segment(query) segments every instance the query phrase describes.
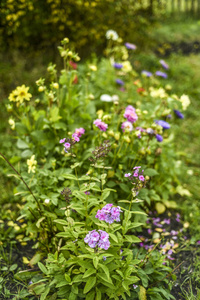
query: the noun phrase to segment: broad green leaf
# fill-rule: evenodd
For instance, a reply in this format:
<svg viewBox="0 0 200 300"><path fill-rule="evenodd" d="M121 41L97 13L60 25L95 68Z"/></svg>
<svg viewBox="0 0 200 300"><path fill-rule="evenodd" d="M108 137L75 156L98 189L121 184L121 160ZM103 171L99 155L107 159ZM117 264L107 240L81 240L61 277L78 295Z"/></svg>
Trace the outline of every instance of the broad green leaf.
<svg viewBox="0 0 200 300"><path fill-rule="evenodd" d="M99 264L99 266L105 273L108 279L108 281L112 283L112 280L110 278L110 274L109 270L107 266L103 264Z"/></svg>
<svg viewBox="0 0 200 300"><path fill-rule="evenodd" d="M139 300L147 300L146 291L146 289L142 286L140 284L140 290L138 294L139 298Z"/></svg>
<svg viewBox="0 0 200 300"><path fill-rule="evenodd" d="M165 205L159 202L158 201L155 205L155 208L158 214L160 214L164 213L166 209Z"/></svg>
<svg viewBox="0 0 200 300"><path fill-rule="evenodd" d="M20 149L24 149L29 148L29 145L27 143L20 139L18 139L17 143L17 147Z"/></svg>
<svg viewBox="0 0 200 300"><path fill-rule="evenodd" d="M95 295L95 291L94 290L90 292L86 295L86 300L94 300Z"/></svg>
<svg viewBox="0 0 200 300"><path fill-rule="evenodd" d="M101 300L101 291L100 290L96 288L96 296L95 300Z"/></svg>
<svg viewBox="0 0 200 300"><path fill-rule="evenodd" d="M37 264L41 259L42 257L41 253L36 253L29 262L29 264L32 268L33 266L33 265Z"/></svg>
<svg viewBox="0 0 200 300"><path fill-rule="evenodd" d="M109 233L109 235L113 240L114 242L118 243L118 240L115 234L111 233Z"/></svg>
<svg viewBox="0 0 200 300"><path fill-rule="evenodd" d="M133 235L125 235L125 238L128 242L133 243L137 243L142 241L137 237Z"/></svg>
<svg viewBox="0 0 200 300"><path fill-rule="evenodd" d="M96 269L90 268L84 273L83 278L86 278L95 273L96 273Z"/></svg>
<svg viewBox="0 0 200 300"><path fill-rule="evenodd" d="M64 275L67 282L71 282L71 280L70 276L66 273Z"/></svg>
<svg viewBox="0 0 200 300"><path fill-rule="evenodd" d="M42 272L43 272L46 276L48 272L45 266L40 262L38 262L38 266Z"/></svg>
<svg viewBox="0 0 200 300"><path fill-rule="evenodd" d="M40 227L40 223L47 217L42 217L36 222L36 226L39 228Z"/></svg>
<svg viewBox="0 0 200 300"><path fill-rule="evenodd" d="M86 294L87 293L92 289L96 282L96 277L90 277L87 281L85 286L84 289L83 293Z"/></svg>

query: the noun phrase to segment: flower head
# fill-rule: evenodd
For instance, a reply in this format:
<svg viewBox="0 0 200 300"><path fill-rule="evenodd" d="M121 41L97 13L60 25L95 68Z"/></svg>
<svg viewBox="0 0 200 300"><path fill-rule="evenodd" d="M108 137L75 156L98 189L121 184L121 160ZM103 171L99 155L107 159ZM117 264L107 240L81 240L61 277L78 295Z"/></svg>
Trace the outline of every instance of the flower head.
<svg viewBox="0 0 200 300"><path fill-rule="evenodd" d="M165 73L160 71L156 71L155 74L160 77L165 78L167 78L169 76Z"/></svg>
<svg viewBox="0 0 200 300"><path fill-rule="evenodd" d="M32 155L30 159L27 159L28 171L28 173L32 172L35 173L36 165L37 165L37 161L35 159L35 155Z"/></svg>
<svg viewBox="0 0 200 300"><path fill-rule="evenodd" d="M115 63L114 62L113 67L117 69L122 69L123 65L124 64L119 63Z"/></svg>
<svg viewBox="0 0 200 300"><path fill-rule="evenodd" d="M131 132L133 130L133 126L131 122L127 121L126 121L122 123L121 128L124 133L126 131Z"/></svg>
<svg viewBox="0 0 200 300"><path fill-rule="evenodd" d="M106 131L108 127L109 126L105 123L100 120L102 119L97 119L92 123L95 125L102 131Z"/></svg>
<svg viewBox="0 0 200 300"><path fill-rule="evenodd" d="M131 43L127 43L129 42L125 43L126 48L131 50L135 50L137 48L136 45L135 45Z"/></svg>
<svg viewBox="0 0 200 300"><path fill-rule="evenodd" d="M111 96L107 94L103 94L102 96L101 94L100 100L104 102L113 102L112 96Z"/></svg>
<svg viewBox="0 0 200 300"><path fill-rule="evenodd" d="M147 77L151 77L153 74L151 72L144 70L140 73L144 76Z"/></svg>
<svg viewBox="0 0 200 300"><path fill-rule="evenodd" d="M93 230L88 233L84 239L85 243L89 243L87 244L92 248L99 247L99 248L107 250L110 246L109 237L108 233L102 230L98 230L98 232L95 230Z"/></svg>
<svg viewBox="0 0 200 300"><path fill-rule="evenodd" d="M136 120L137 122L138 117L136 113L134 108L130 105L126 107L125 111L124 116L129 122L134 123Z"/></svg>
<svg viewBox="0 0 200 300"><path fill-rule="evenodd" d="M183 111L184 109L185 111L190 104L190 100L188 96L184 94L183 94L180 99L180 101L182 104Z"/></svg>
<svg viewBox="0 0 200 300"><path fill-rule="evenodd" d="M111 224L115 221L119 222L120 220L120 212L122 212L122 211L119 206L117 207L113 207L113 204L106 204L102 209L97 211L96 218L97 218L102 221L104 221L110 224Z"/></svg>
<svg viewBox="0 0 200 300"><path fill-rule="evenodd" d="M162 120L158 120L154 122L159 125L164 129L169 129L170 128L170 124L167 122Z"/></svg>
<svg viewBox="0 0 200 300"><path fill-rule="evenodd" d="M112 30L108 30L106 33L106 37L109 41L110 40L116 41L118 38L119 37L116 31Z"/></svg>
<svg viewBox="0 0 200 300"><path fill-rule="evenodd" d="M24 100L30 101L30 99L32 96L29 92L28 94L29 87L27 87L24 85L20 86L18 86L9 96L9 100L12 101L16 102L23 103Z"/></svg>
<svg viewBox="0 0 200 300"><path fill-rule="evenodd" d="M178 118L183 119L184 117L184 116L179 110L175 110L174 108L174 111Z"/></svg>
<svg viewBox="0 0 200 300"><path fill-rule="evenodd" d="M124 84L124 81L120 79L116 79L116 83L121 86L125 85Z"/></svg>
<svg viewBox="0 0 200 300"><path fill-rule="evenodd" d="M158 142L162 142L163 141L163 137L161 135L157 134L155 136Z"/></svg>
<svg viewBox="0 0 200 300"><path fill-rule="evenodd" d="M169 67L167 63L163 60L159 60L159 61L163 68L167 70L168 68L169 70Z"/></svg>
<svg viewBox="0 0 200 300"><path fill-rule="evenodd" d="M85 129L83 128L77 128L76 130L75 128L75 133L77 137L81 137L85 132Z"/></svg>

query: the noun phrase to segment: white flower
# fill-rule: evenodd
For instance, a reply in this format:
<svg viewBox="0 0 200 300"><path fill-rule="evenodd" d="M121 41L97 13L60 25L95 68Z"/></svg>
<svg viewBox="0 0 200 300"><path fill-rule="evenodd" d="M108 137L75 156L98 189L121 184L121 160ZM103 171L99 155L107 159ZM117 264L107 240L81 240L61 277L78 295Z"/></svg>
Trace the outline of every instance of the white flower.
<svg viewBox="0 0 200 300"><path fill-rule="evenodd" d="M116 41L118 38L119 37L116 31L112 30L108 30L106 33L106 38L109 39Z"/></svg>
<svg viewBox="0 0 200 300"><path fill-rule="evenodd" d="M44 202L45 204L49 204L50 203L50 199L45 199Z"/></svg>
<svg viewBox="0 0 200 300"><path fill-rule="evenodd" d="M112 102L113 100L111 96L107 94L103 94L102 96L101 94L100 100L104 102Z"/></svg>
<svg viewBox="0 0 200 300"><path fill-rule="evenodd" d="M16 129L15 128L15 121L14 120L10 118L8 122L11 127L12 130Z"/></svg>
<svg viewBox="0 0 200 300"><path fill-rule="evenodd" d="M112 97L112 101L113 101L116 102L114 101L119 101L119 96L117 95L113 95Z"/></svg>
<svg viewBox="0 0 200 300"><path fill-rule="evenodd" d="M129 61L126 61L121 64L123 65L122 72L123 70L126 74L127 73L131 71L132 71L132 67Z"/></svg>

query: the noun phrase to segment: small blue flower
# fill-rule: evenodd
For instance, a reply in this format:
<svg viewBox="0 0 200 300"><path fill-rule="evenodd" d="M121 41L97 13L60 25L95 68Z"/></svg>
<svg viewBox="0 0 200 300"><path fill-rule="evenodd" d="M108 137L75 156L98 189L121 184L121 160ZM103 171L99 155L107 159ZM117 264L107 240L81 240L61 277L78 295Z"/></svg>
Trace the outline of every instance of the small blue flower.
<svg viewBox="0 0 200 300"><path fill-rule="evenodd" d="M168 68L169 70L169 67L167 63L163 60L161 60L159 61L163 68L167 70Z"/></svg>
<svg viewBox="0 0 200 300"><path fill-rule="evenodd" d="M123 65L119 63L115 63L114 62L113 67L117 69L121 69L123 66Z"/></svg>
<svg viewBox="0 0 200 300"><path fill-rule="evenodd" d="M184 117L184 116L179 110L175 110L174 108L174 111L178 118L183 119Z"/></svg>
<svg viewBox="0 0 200 300"><path fill-rule="evenodd" d="M103 256L103 257L104 262L107 258L106 256Z"/></svg>
<svg viewBox="0 0 200 300"><path fill-rule="evenodd" d="M156 71L156 73L155 74L160 77L165 78L166 78L169 76L165 73L160 71Z"/></svg>
<svg viewBox="0 0 200 300"><path fill-rule="evenodd" d="M124 85L124 81L120 79L116 79L116 83L122 86Z"/></svg>
<svg viewBox="0 0 200 300"><path fill-rule="evenodd" d="M129 42L125 43L126 48L131 50L135 50L137 48L136 45L135 45L131 43L127 43Z"/></svg>
<svg viewBox="0 0 200 300"><path fill-rule="evenodd" d="M162 142L163 141L163 137L161 135L157 134L155 136L158 142Z"/></svg>
<svg viewBox="0 0 200 300"><path fill-rule="evenodd" d="M163 120L158 120L154 122L159 125L164 129L169 129L170 128L170 124L167 122Z"/></svg>
<svg viewBox="0 0 200 300"><path fill-rule="evenodd" d="M144 70L140 73L143 75L147 77L151 77L152 75L152 73L148 71Z"/></svg>

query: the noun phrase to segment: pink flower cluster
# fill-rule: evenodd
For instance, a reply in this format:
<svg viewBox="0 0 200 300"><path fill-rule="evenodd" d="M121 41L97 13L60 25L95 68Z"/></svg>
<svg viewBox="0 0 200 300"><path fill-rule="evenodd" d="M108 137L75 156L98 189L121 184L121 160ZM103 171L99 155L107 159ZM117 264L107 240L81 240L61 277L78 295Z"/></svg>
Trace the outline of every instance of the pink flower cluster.
<svg viewBox="0 0 200 300"><path fill-rule="evenodd" d="M113 204L106 204L102 209L97 211L97 213L95 217L99 219L100 221L104 221L110 224L111 224L115 221L119 222L120 220L120 212L122 212L122 211L119 206L117 207L113 207Z"/></svg>
<svg viewBox="0 0 200 300"><path fill-rule="evenodd" d="M110 248L109 236L106 232L102 230L98 230L98 232L95 230L93 230L89 232L84 239L85 243L88 243L89 247L94 248L97 246L98 247L102 249L108 250L109 246Z"/></svg>
<svg viewBox="0 0 200 300"><path fill-rule="evenodd" d="M106 131L108 127L109 126L105 123L100 120L102 119L97 119L92 123L95 125L102 131Z"/></svg>
<svg viewBox="0 0 200 300"><path fill-rule="evenodd" d="M136 115L135 108L133 106L129 105L128 105L125 110L124 116L127 120L128 121L132 123L136 122L138 118L137 113Z"/></svg>
<svg viewBox="0 0 200 300"><path fill-rule="evenodd" d="M85 133L85 129L81 128L77 128L79 129L75 129L75 133L72 134L72 139L70 139L68 138L66 143L65 144L66 138L61 139L59 142L59 143L64 144L64 149L67 154L69 152L67 151L74 143L75 145L75 143L80 141L80 137Z"/></svg>
<svg viewBox="0 0 200 300"><path fill-rule="evenodd" d="M143 175L141 174L145 171L144 170L140 171L139 168L140 170L141 166L137 166L133 168L134 172L133 170L133 175L130 173L125 173L124 177L125 176L126 177L136 178L143 182L145 181L145 179Z"/></svg>

